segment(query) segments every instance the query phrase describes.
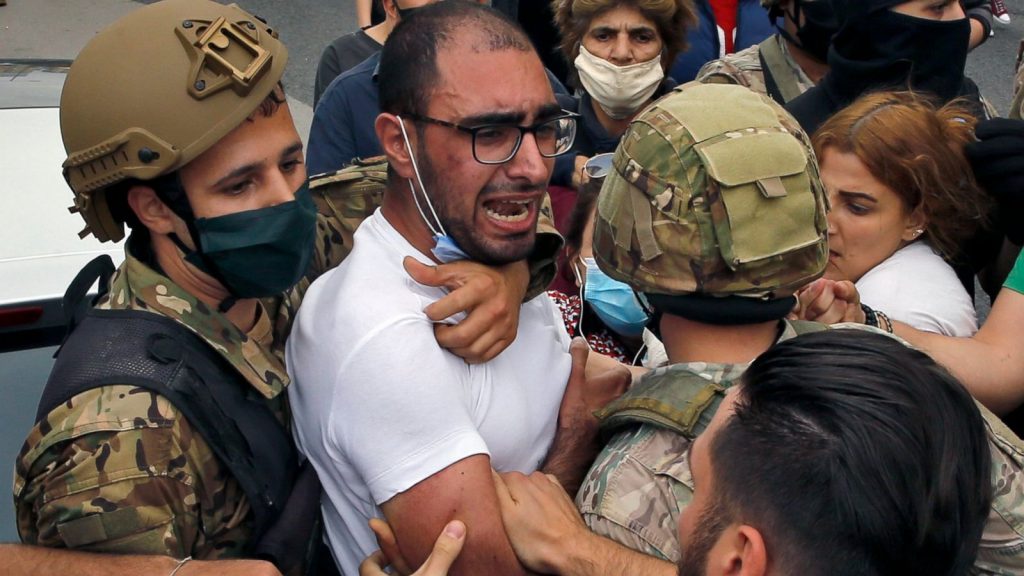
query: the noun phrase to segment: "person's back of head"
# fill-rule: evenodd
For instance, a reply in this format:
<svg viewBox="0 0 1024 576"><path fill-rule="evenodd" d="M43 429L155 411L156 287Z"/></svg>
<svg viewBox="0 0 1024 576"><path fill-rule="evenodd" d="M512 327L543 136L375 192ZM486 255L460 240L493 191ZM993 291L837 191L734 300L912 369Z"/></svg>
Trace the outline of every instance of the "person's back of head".
<svg viewBox="0 0 1024 576"><path fill-rule="evenodd" d="M968 392L947 372L927 356L883 335L856 331L836 330L807 334L779 344L755 361L744 375L732 415L710 440L710 458L715 475L714 502L735 522L752 525L764 534L769 555L778 574L849 576L893 574L948 575L966 574L974 559L991 502L990 457L984 421Z"/></svg>
<svg viewBox="0 0 1024 576"><path fill-rule="evenodd" d="M760 323L784 317L794 306L793 292L821 275L827 262L825 199L810 141L791 117L772 100L737 85L686 84L651 105L635 119L619 145L599 198L594 237L594 257L604 273L633 287L654 310L709 324L728 325Z"/></svg>

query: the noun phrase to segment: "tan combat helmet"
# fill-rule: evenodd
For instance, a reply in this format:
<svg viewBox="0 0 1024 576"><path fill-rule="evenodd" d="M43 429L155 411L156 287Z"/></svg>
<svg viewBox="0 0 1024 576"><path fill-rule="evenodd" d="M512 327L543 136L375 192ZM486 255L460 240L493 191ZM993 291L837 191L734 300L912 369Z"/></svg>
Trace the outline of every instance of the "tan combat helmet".
<svg viewBox="0 0 1024 576"><path fill-rule="evenodd" d="M631 124L615 153L612 172L607 176L599 197L594 239L595 259L604 272L643 293L669 295L739 296L767 300L785 297L822 274L827 262L826 199L811 144L794 119L774 101L737 85L688 83L647 107Z"/></svg>
<svg viewBox="0 0 1024 576"><path fill-rule="evenodd" d="M72 64L62 92L60 114L62 136L68 156L63 165L65 178L76 196L72 211L80 212L88 225L81 235L92 233L101 241L120 240L124 235L123 223L112 214L107 194L111 186L129 179L149 180L177 170L214 145L247 118L279 84L287 59L287 50L265 23L234 5L227 6L208 0L165 0L136 10L93 37Z"/></svg>

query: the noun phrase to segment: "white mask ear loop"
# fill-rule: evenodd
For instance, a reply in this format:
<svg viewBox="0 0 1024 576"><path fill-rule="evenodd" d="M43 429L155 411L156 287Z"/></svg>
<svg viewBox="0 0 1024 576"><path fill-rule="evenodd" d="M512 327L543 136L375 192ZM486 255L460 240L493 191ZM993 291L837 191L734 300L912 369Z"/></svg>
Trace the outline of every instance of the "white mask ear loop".
<svg viewBox="0 0 1024 576"><path fill-rule="evenodd" d="M396 116L399 122L404 142L409 153L416 178L418 182L426 203L437 225L437 229L427 218L418 200L414 185L411 179L407 179L413 199L422 218L434 236L448 236L431 202L423 184L418 168L415 156L412 150L410 141L408 138L403 118Z"/></svg>
<svg viewBox="0 0 1024 576"><path fill-rule="evenodd" d="M582 329L584 310L584 286L585 284L579 271L578 265L583 262L578 255L575 261L571 265L578 284L578 296L580 305L579 314L577 322L577 335L583 338L589 349L590 345Z"/></svg>

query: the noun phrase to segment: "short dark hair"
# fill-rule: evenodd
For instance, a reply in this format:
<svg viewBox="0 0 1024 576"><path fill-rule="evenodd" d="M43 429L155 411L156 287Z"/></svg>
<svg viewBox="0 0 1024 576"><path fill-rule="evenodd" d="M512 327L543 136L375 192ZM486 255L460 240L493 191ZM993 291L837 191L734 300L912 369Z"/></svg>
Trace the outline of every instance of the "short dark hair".
<svg viewBox="0 0 1024 576"><path fill-rule="evenodd" d="M966 575L975 557L991 502L991 459L984 420L970 395L955 378L928 357L887 336L853 330L832 330L804 335L779 344L755 361L744 375L734 414L711 439L710 452L714 481L712 500L731 516L730 521L750 524L761 531L781 574L841 576L895 574Z"/></svg>
<svg viewBox="0 0 1024 576"><path fill-rule="evenodd" d="M511 50L534 51L530 41L520 27L500 13L488 7L459 0L447 0L417 9L415 13L400 21L387 40L381 54L379 77L379 102L381 111L393 114L413 113L424 114L438 80L437 55L444 47L458 39L472 39L471 49L478 52ZM474 86L466 86L465 90L474 90Z"/></svg>

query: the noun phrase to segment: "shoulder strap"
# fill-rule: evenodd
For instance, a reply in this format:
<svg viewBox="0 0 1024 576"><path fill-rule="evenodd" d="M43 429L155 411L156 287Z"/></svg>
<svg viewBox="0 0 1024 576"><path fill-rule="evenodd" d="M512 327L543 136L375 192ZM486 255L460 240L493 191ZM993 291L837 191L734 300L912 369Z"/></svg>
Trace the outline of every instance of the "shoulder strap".
<svg viewBox="0 0 1024 576"><path fill-rule="evenodd" d="M104 254L93 259L81 269L66 290L62 300L62 307L67 331L65 335L65 341L77 324L81 322L93 302L85 298L92 285L98 282L98 292L97 299L106 294L109 288L109 282L115 270L112 259L109 255Z"/></svg>
<svg viewBox="0 0 1024 576"><path fill-rule="evenodd" d="M706 428L721 402L726 390L733 385L734 379L728 379L720 383L714 383L692 372L675 370L650 373L619 398L596 413L602 434L609 435L621 428L638 424L648 424L667 429L693 439Z"/></svg>
<svg viewBox="0 0 1024 576"><path fill-rule="evenodd" d="M796 80L793 76L781 47L779 38L774 35L759 43L759 56L761 60L768 95L780 105L784 105L801 94L801 92Z"/></svg>
<svg viewBox="0 0 1024 576"><path fill-rule="evenodd" d="M230 364L201 339L176 321L154 313L129 310L103 310L91 309L65 341L42 395L36 419L41 422L51 410L82 392L107 385L135 385L165 397L175 406L206 441L217 457L231 472L248 498L255 520L252 542L278 517L291 489L296 468L296 457L290 436L259 394L241 378Z"/></svg>

